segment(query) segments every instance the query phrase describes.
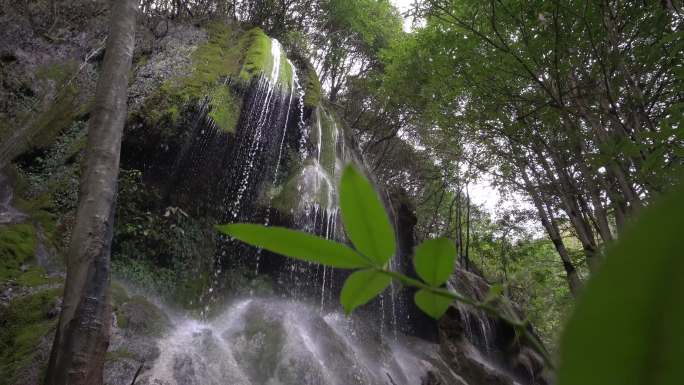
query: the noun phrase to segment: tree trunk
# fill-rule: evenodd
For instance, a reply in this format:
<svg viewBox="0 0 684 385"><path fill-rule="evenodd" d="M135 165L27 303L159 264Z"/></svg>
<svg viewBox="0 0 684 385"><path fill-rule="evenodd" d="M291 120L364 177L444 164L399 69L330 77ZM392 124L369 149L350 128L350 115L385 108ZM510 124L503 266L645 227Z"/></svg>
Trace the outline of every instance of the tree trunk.
<svg viewBox="0 0 684 385"><path fill-rule="evenodd" d="M81 181L76 221L66 261L67 274L62 310L52 349L45 381L46 385L64 385L68 384L91 385L102 384L102 372L110 334L111 310L109 287L110 275L110 253L122 132L127 113L127 92L133 52L138 0L112 0L110 28L103 67L98 83L92 111L88 126L88 138L85 169Z"/></svg>
<svg viewBox="0 0 684 385"><path fill-rule="evenodd" d="M566 279L568 283L571 294L575 297L578 295L582 285L578 272L573 264L569 253L564 244L559 228L551 211L548 207L545 208L540 195L538 191L531 181L524 168L525 167L521 167L521 172L527 191L531 198L538 213L541 222L560 257L566 274Z"/></svg>

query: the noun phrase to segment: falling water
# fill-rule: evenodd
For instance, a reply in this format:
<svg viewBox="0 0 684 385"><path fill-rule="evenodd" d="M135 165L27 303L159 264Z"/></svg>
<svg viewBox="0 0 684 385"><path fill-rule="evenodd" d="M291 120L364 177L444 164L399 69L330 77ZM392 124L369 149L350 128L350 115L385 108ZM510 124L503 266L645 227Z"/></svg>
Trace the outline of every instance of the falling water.
<svg viewBox="0 0 684 385"><path fill-rule="evenodd" d="M319 314L318 310L299 302L275 299L246 299L229 306L222 315L205 322L180 318L175 321L175 329L160 342L161 354L149 371L145 372L138 383L172 385L188 384L217 385L222 384L245 385L384 385L392 383L399 385L420 384L427 371L431 371L445 384L462 385L466 383L451 371L439 356L437 346L420 340L389 341L361 322L354 322L338 313Z"/></svg>

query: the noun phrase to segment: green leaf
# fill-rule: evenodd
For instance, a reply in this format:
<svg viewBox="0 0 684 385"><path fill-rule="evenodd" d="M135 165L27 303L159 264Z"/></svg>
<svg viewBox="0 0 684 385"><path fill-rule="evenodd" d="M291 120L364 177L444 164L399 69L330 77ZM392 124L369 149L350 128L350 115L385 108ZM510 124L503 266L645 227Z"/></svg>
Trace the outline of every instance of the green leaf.
<svg viewBox="0 0 684 385"><path fill-rule="evenodd" d="M452 299L429 291L424 289L422 289L414 294L414 300L417 306L424 312L434 319L438 319L445 313L452 301Z"/></svg>
<svg viewBox="0 0 684 385"><path fill-rule="evenodd" d="M608 251L603 266L587 284L564 333L560 351L559 385L681 385L684 378L684 250L683 246L684 212L684 188L679 189L641 212L637 222L625 232L617 243Z"/></svg>
<svg viewBox="0 0 684 385"><path fill-rule="evenodd" d="M413 261L416 272L422 280L432 286L436 287L440 286L446 282L453 272L456 253L456 249L454 243L450 240L446 238L438 238L425 241L416 248Z"/></svg>
<svg viewBox="0 0 684 385"><path fill-rule="evenodd" d="M340 301L344 309L347 314L351 313L354 309L370 301L384 291L391 284L391 277L374 269L358 270L353 273L346 279L340 295Z"/></svg>
<svg viewBox="0 0 684 385"><path fill-rule="evenodd" d="M280 227L270 227L254 224L229 224L216 226L218 230L248 244L296 259L341 268L356 268L369 267L370 263L356 252L345 245L315 236L308 233L288 229Z"/></svg>
<svg viewBox="0 0 684 385"><path fill-rule="evenodd" d="M358 172L353 166L349 165L345 169L341 178L340 193L340 204L343 221L347 235L355 247L363 254L370 258L380 266L384 265L394 254L396 250L394 230L382 204L369 181Z"/></svg>

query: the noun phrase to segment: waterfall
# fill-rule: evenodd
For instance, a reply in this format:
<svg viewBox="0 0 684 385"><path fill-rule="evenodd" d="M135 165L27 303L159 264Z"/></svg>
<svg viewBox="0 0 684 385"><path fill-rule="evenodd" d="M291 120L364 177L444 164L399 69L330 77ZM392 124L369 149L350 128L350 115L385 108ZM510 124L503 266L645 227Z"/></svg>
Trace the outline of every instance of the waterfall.
<svg viewBox="0 0 684 385"><path fill-rule="evenodd" d="M209 116L210 108L207 98L195 108L189 135L178 156L171 188L178 195L187 197L197 204L194 216L209 213L223 223L247 222L292 227L333 240L345 241L340 224L337 187L343 167L351 160L343 127L332 109L321 104L314 108L305 120L303 93L295 67L286 56L279 42L271 38L269 63L260 75L256 75L241 90L242 107L234 134L221 131ZM215 309L220 306L218 295L223 273L239 263L254 275L269 274L281 292L290 298L314 303L318 313L324 314L339 308L338 294L348 272L270 255L221 235L217 243L215 271L211 285L201 302L211 304L205 310ZM381 313L374 309L368 313L371 323L380 322L377 329L397 339L397 304L394 285L391 291L383 295ZM215 339L219 332L217 325L189 320L178 328L176 339L193 338L198 342L210 333ZM210 351L227 357L218 372L239 372L222 345L217 343ZM237 374L227 379L235 383L243 383L245 378ZM284 210L281 202L274 202L285 196L291 208ZM292 154L298 155L300 164L293 166ZM223 84L228 87L232 84L227 79Z"/></svg>
<svg viewBox="0 0 684 385"><path fill-rule="evenodd" d="M299 302L276 299L241 299L226 308L224 313L209 321L200 321L180 318L174 321L177 327L160 342L161 355L139 380L139 384L266 385L384 385L388 384L405 385L421 384L427 370L435 374L444 384L464 385L465 381L451 371L439 356L437 345L404 337L400 341L387 340L372 327L364 326L336 312L321 314L317 309Z"/></svg>

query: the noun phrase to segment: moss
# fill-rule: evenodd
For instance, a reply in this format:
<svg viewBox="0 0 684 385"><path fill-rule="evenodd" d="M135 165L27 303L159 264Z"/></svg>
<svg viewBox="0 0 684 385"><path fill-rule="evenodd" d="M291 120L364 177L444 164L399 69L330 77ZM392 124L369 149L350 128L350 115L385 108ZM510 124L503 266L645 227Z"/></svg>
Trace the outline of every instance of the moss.
<svg viewBox="0 0 684 385"><path fill-rule="evenodd" d="M183 106L192 101L198 101L206 96L210 96L209 104L212 110L210 116L223 131L234 132L241 105L240 100L233 95L222 80L230 78L236 78L240 71L243 53L248 40L241 38L239 32L228 25L218 22L213 22L207 28L209 36L207 42L197 47L191 56L192 67L188 75L168 80L153 94L148 97L138 114L149 126L162 125L172 125L177 123Z"/></svg>
<svg viewBox="0 0 684 385"><path fill-rule="evenodd" d="M29 267L27 271L23 272L17 279L17 281L20 285L29 287L33 287L51 283L51 282L55 282L55 279L50 279L47 275L46 271L42 267L33 265Z"/></svg>
<svg viewBox="0 0 684 385"><path fill-rule="evenodd" d="M225 132L234 132L238 121L241 105L241 100L233 96L229 88L224 86L225 87L216 87L210 97L212 109L209 113L209 115L217 125L219 127Z"/></svg>
<svg viewBox="0 0 684 385"><path fill-rule="evenodd" d="M126 302L129 298L128 294L125 288L118 282L112 281L110 290L112 301L115 307L121 304Z"/></svg>
<svg viewBox="0 0 684 385"><path fill-rule="evenodd" d="M49 242L55 241L57 225L57 217L54 212L54 204L53 195L56 186L60 184L50 184L51 189L40 194L36 197L32 199L26 199L20 198L15 200L15 206L25 213L28 214L32 221L33 221L41 226Z"/></svg>
<svg viewBox="0 0 684 385"><path fill-rule="evenodd" d="M31 364L42 341L56 326L57 317L49 317L61 293L61 289L54 289L39 292L25 297L18 298L12 301L7 308L0 308L0 374L0 384L14 384L17 376L21 370Z"/></svg>
<svg viewBox="0 0 684 385"><path fill-rule="evenodd" d="M321 150L320 163L324 170L331 176L335 176L335 165L337 153L337 143L335 134L336 130L338 136L340 134L340 130L335 113L329 112L321 106L318 106L321 110L319 115L321 120Z"/></svg>
<svg viewBox="0 0 684 385"><path fill-rule="evenodd" d="M30 132L32 137L29 142L29 147L38 148L43 148L51 144L58 135L69 127L77 117L84 113L84 108L78 106L78 89L71 80L76 72L78 67L75 62L64 62L42 67L36 71L37 81L47 83L53 83L57 93L54 99L45 110L34 118L34 112L25 113L25 118L31 122Z"/></svg>
<svg viewBox="0 0 684 385"><path fill-rule="evenodd" d="M192 57L193 69L192 73L181 82L185 90L191 97L199 98L205 95L208 88L213 87L221 78L237 75L240 70L242 54L245 42L240 36L239 32L228 25L217 22L210 24L207 28L209 35L208 41L197 48L193 53Z"/></svg>
<svg viewBox="0 0 684 385"><path fill-rule="evenodd" d="M281 50L281 63L279 77L279 83L284 87L290 89L292 86L292 82L294 74L294 70L293 65L289 62L286 54L284 50Z"/></svg>
<svg viewBox="0 0 684 385"><path fill-rule="evenodd" d="M0 281L5 281L9 279L16 279L25 273L21 271L23 266L33 259L35 253L36 243L36 236L34 227L29 224L14 224L16 225L0 226Z"/></svg>
<svg viewBox="0 0 684 385"><path fill-rule="evenodd" d="M304 89L304 103L305 107L310 108L315 108L320 103L321 99L321 85L318 77L315 70L311 64L307 62L307 66L302 86Z"/></svg>
<svg viewBox="0 0 684 385"><path fill-rule="evenodd" d="M271 39L259 28L254 28L246 33L241 39L248 48L245 52L243 63L240 73L240 78L246 81L261 73L270 73L273 65L271 58Z"/></svg>
<svg viewBox="0 0 684 385"><path fill-rule="evenodd" d="M169 321L166 315L156 306L140 295L131 297L122 304L118 308L115 312L118 326L123 329L128 329L137 334L149 336L160 336L168 329Z"/></svg>
<svg viewBox="0 0 684 385"><path fill-rule="evenodd" d="M242 105L242 98L235 96L227 85L227 78L245 85L254 77L262 73L270 73L273 65L271 55L271 39L259 28L252 29L247 32L241 32L236 27L215 21L208 26L208 41L198 46L191 56L192 66L187 76L167 80L157 91L148 97L137 115L149 126L164 125L173 125L177 123L183 106L189 102L201 100L208 95L211 109L210 116L223 132L234 132ZM288 60L283 51L281 59L280 84L289 87L294 76L292 67L284 64Z"/></svg>

